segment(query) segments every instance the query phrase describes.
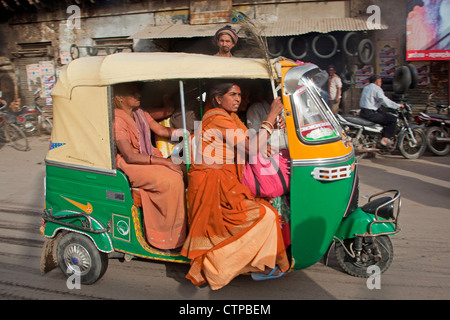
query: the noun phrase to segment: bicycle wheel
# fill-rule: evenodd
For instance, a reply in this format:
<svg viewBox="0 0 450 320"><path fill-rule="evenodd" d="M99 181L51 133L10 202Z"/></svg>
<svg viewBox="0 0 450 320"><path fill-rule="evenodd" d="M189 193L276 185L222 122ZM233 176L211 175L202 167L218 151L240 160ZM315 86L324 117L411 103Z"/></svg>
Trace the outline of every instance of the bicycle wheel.
<svg viewBox="0 0 450 320"><path fill-rule="evenodd" d="M4 130L6 140L12 144L12 147L20 151L25 151L29 150L29 147L28 140L24 132L19 128L15 125L11 123L6 123L5 126L5 132Z"/></svg>

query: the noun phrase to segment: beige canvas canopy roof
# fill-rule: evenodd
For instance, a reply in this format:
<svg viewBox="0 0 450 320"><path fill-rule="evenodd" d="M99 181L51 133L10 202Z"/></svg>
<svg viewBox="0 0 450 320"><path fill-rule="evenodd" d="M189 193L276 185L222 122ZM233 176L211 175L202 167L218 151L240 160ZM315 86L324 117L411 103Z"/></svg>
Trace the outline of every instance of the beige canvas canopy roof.
<svg viewBox="0 0 450 320"><path fill-rule="evenodd" d="M53 89L52 96L62 96L69 97L73 88L79 86L105 86L122 82L153 80L180 79L223 78L246 78L250 79L269 78L263 59L239 58L227 58L200 54L178 53L163 53L122 53L99 57L87 57L74 60L66 67L61 72L58 85Z"/></svg>
<svg viewBox="0 0 450 320"><path fill-rule="evenodd" d="M269 75L263 61L258 59L240 58L227 58L197 54L177 53L121 53L100 57L87 57L74 60L62 70L55 86L52 91L54 124L51 137L50 149L46 157L47 164L70 166L74 166L84 170L101 170L115 174L113 136L111 98L108 87L113 84L125 82L178 79L182 80L193 79L224 78L241 79L268 79Z"/></svg>

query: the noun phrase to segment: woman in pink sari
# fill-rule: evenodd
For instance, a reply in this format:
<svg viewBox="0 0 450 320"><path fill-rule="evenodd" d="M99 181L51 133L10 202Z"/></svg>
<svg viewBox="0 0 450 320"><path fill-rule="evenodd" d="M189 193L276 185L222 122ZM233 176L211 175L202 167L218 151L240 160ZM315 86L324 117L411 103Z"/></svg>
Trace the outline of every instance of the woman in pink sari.
<svg viewBox="0 0 450 320"><path fill-rule="evenodd" d="M170 160L162 157L161 152L151 145L151 130L160 137L171 138L175 129L165 127L156 122L148 113L139 108L141 95L136 84L118 84L114 88L115 121L114 119L115 141L117 147L116 164L128 177L132 186L140 189L144 218L145 231L147 242L157 248L165 250L177 248L183 245L186 235L186 228L185 191L182 169Z"/></svg>

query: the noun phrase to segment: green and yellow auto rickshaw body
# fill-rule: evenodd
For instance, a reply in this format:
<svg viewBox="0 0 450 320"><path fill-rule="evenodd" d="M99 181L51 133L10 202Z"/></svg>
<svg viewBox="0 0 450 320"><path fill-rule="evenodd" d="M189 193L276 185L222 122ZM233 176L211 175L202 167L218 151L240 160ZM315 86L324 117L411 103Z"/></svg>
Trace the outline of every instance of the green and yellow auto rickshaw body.
<svg viewBox="0 0 450 320"><path fill-rule="evenodd" d="M105 256L118 251L126 256L185 263L190 261L183 256L154 248L147 243L144 235L142 210L126 175L116 167L113 125L114 117L112 102L113 85L126 82L140 82L152 84L163 84L168 81L179 84L180 106L185 117L184 84L194 84L198 93L198 108L202 109L204 86L211 81L222 80L275 82L283 99L288 145L291 160L290 191L290 215L291 253L294 269L301 269L313 265L323 257L332 244L337 243L352 257L352 248L344 243L350 239L398 233L397 220L399 205L396 214L380 215L377 207L364 210L358 206L358 174L352 144L319 94L314 80L321 70L311 64L299 65L287 59L280 58L273 61L273 73L269 73L263 60L248 58L226 58L198 54L176 53L120 53L107 56L81 58L73 61L62 70L52 92L54 121L49 150L46 157L45 204L41 232L48 240L43 250L44 272L50 269L48 257L53 254L61 257L52 257L66 273L82 259L82 253L67 255L69 244L64 252L52 251L50 247L57 247L64 237L72 233L90 240L102 257L99 261L106 263ZM381 207L391 206L400 199L398 194L382 202ZM105 267L85 283L95 282L105 272ZM86 250L85 246L72 243L72 249ZM186 144L186 160L190 152L189 144ZM81 271L89 273L90 265ZM94 259L90 259L89 264L99 263Z"/></svg>

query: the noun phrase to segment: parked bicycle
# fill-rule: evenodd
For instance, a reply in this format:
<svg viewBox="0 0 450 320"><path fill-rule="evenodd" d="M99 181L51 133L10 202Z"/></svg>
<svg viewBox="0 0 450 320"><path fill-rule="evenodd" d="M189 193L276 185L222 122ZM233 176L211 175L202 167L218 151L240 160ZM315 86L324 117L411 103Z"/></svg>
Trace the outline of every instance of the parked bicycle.
<svg viewBox="0 0 450 320"><path fill-rule="evenodd" d="M40 95L41 89L37 89L34 93L35 98L34 99L35 101L33 106L29 106L30 109L37 111L36 113L35 111L36 126L36 130L39 135L42 133L48 134L52 134L51 133L53 126L52 122L43 109L43 106L39 105L37 101L39 99Z"/></svg>
<svg viewBox="0 0 450 320"><path fill-rule="evenodd" d="M4 112L0 112L0 142L5 143L10 143L12 147L20 151L26 151L30 150L28 140L24 132L16 125L8 121L7 116Z"/></svg>

